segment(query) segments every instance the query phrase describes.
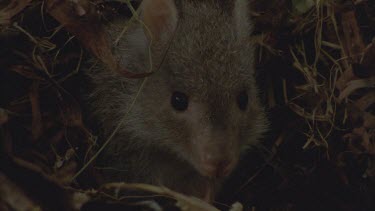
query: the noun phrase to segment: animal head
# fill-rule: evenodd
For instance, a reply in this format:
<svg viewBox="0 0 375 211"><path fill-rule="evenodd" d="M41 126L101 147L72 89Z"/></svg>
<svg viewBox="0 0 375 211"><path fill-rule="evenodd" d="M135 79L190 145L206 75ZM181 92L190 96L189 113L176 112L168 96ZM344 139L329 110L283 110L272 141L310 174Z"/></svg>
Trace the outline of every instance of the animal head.
<svg viewBox="0 0 375 211"><path fill-rule="evenodd" d="M191 1L155 0L142 0L140 18L143 23L142 27L136 28L126 34L122 46L124 50L119 52L121 64L130 70L144 72L150 67L156 72L149 77L139 92L139 82L127 98L128 103L118 99L115 104L106 106L116 110L127 104L137 95L137 99L127 118L127 123L122 127L127 134L131 134L135 141L130 144L134 147L157 147L175 154L181 159L191 164L201 175L211 177L220 177L228 175L236 165L242 150L247 146L254 144L264 130L265 124L263 110L258 101L254 77L253 56L253 47L250 41L251 26L248 13L249 9L246 0L236 0L232 6L224 8L215 1ZM150 64L149 55L152 59Z"/></svg>

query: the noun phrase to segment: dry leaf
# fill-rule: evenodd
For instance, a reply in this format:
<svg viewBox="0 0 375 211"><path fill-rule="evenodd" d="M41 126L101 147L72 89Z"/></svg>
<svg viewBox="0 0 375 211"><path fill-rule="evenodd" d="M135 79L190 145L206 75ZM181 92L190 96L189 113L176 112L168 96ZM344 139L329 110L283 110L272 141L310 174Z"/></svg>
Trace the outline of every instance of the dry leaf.
<svg viewBox="0 0 375 211"><path fill-rule="evenodd" d="M336 84L336 88L340 91L344 90L344 89L347 85L348 82L354 79L358 79L354 74L352 68L348 68L350 69L345 70L339 78L337 79Z"/></svg>
<svg viewBox="0 0 375 211"><path fill-rule="evenodd" d="M299 14L303 14L310 10L315 4L316 3L312 0L292 0L292 3L294 8Z"/></svg>
<svg viewBox="0 0 375 211"><path fill-rule="evenodd" d="M0 195L1 201L5 202L8 206L14 210L21 211L27 211L32 210L37 211L42 209L34 203L24 192L22 189L21 189L3 174L0 171Z"/></svg>
<svg viewBox="0 0 375 211"><path fill-rule="evenodd" d="M235 202L231 207L229 211L242 211L243 209L243 205L241 203L237 202Z"/></svg>
<svg viewBox="0 0 375 211"><path fill-rule="evenodd" d="M356 107L360 109L362 111L364 111L375 102L375 92L373 91L371 91L359 99L355 102Z"/></svg>
<svg viewBox="0 0 375 211"><path fill-rule="evenodd" d="M13 205L16 208L13 210L74 210L72 204L73 201L72 194L70 193L60 185L60 181L58 181L54 178L43 173L42 169L38 166L31 162L14 157L7 157L0 160L0 194L1 194L0 199L3 199L4 195L9 200L17 201L17 204ZM8 176L11 183L7 183L2 174ZM28 206L26 209L17 209L24 204ZM8 186L3 186L3 184L7 184Z"/></svg>
<svg viewBox="0 0 375 211"><path fill-rule="evenodd" d="M344 12L342 15L342 21L341 21L343 29L344 34L345 48L347 54L353 61L353 63L360 63L360 61L365 50L365 46L362 39L358 25L356 16L354 11L347 11L349 12Z"/></svg>
<svg viewBox="0 0 375 211"><path fill-rule="evenodd" d="M23 76L23 77L35 80L40 80L40 81L44 80L44 79L36 74L35 73L32 68L28 67L29 66L19 65L15 65L10 68L10 70L11 70Z"/></svg>
<svg viewBox="0 0 375 211"><path fill-rule="evenodd" d="M365 128L367 128L374 129L375 127L375 116L368 112L365 112L363 116L364 123L363 124Z"/></svg>
<svg viewBox="0 0 375 211"><path fill-rule="evenodd" d="M329 121L330 119L331 118L327 115L323 115L315 114L305 111L306 110L302 107L294 103L290 102L291 103L288 103L290 109L294 111L294 112L300 116L310 120L319 121Z"/></svg>
<svg viewBox="0 0 375 211"><path fill-rule="evenodd" d="M61 101L62 105L61 117L63 121L66 126L82 128L85 128L82 118L82 113L79 105L77 101L70 96L64 96L63 100Z"/></svg>
<svg viewBox="0 0 375 211"><path fill-rule="evenodd" d="M373 78L365 79L353 80L347 83L347 87L341 92L338 98L339 102L346 98L353 92L358 89L363 88L374 88L375 86L375 77L371 77Z"/></svg>
<svg viewBox="0 0 375 211"><path fill-rule="evenodd" d="M375 65L373 61L375 60L375 39L373 39L372 43L367 46L365 50L365 53L363 57L361 62L363 66L365 66L369 72L369 74L373 76L375 75L375 70L374 72L375 66Z"/></svg>
<svg viewBox="0 0 375 211"><path fill-rule="evenodd" d="M103 185L103 188L110 189L114 189L118 190L123 189L134 190L145 191L171 197L177 200L176 204L181 210L186 211L219 211L219 210L206 202L202 200L195 197L189 196L184 195L171 190L165 187L161 187L145 184L137 184L117 183L111 183Z"/></svg>
<svg viewBox="0 0 375 211"><path fill-rule="evenodd" d="M105 64L112 70L118 72L122 75L129 78L141 78L149 75L151 73L144 73L138 74L132 73L119 67L118 63L112 53L108 38L106 33L95 14L95 8L86 0L74 1L74 2L67 0L47 0L47 11L57 20L70 32L75 35L82 44L86 48ZM83 11L85 10L84 17L81 17ZM82 11L77 13L77 7Z"/></svg>
<svg viewBox="0 0 375 211"><path fill-rule="evenodd" d="M31 0L11 0L10 2L4 9L0 10L0 26L3 25L7 25L11 23L11 19L20 12L26 7L27 7Z"/></svg>
<svg viewBox="0 0 375 211"><path fill-rule="evenodd" d="M73 177L77 171L77 166L78 166L77 162L74 158L75 153L74 149L70 148L65 153L64 157L58 156L56 154L56 159L54 167L55 168L55 172L53 176L59 181L59 184L66 185L70 185Z"/></svg>
<svg viewBox="0 0 375 211"><path fill-rule="evenodd" d="M38 82L34 82L32 86L29 94L29 98L31 103L32 117L32 136L33 140L36 140L42 135L43 131L43 126L40 108L39 97L39 84Z"/></svg>
<svg viewBox="0 0 375 211"><path fill-rule="evenodd" d="M83 205L91 199L91 198L88 193L84 193L76 192L77 193L73 193L72 200L72 205L75 210L80 210Z"/></svg>

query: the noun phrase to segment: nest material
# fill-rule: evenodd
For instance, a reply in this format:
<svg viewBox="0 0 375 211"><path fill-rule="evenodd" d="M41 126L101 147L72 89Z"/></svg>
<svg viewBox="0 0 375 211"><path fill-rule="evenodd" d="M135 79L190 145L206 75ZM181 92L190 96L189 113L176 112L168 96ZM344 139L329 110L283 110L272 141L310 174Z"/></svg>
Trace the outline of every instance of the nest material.
<svg viewBox="0 0 375 211"><path fill-rule="evenodd" d="M272 129L264 141L264 147L248 154L225 186L215 205L221 209L230 209L227 205L239 200L249 210L374 210L375 204L371 197L375 195L375 115L374 111L375 87L375 6L368 1L326 1L270 0L266 1L253 1L252 15L255 21L255 30L253 38L259 46L257 59L259 85L272 122ZM178 209L205 210L216 208L163 188L141 185L109 184L103 187L96 187L95 157L101 148L97 142L94 129L83 121L79 91L82 85L79 72L88 52L125 77L146 77L147 74L136 75L117 66L101 23L117 15L132 15L135 10L129 1L72 0L18 1L8 0L0 3L0 137L1 141L0 174L0 210L35 210L121 209L130 208L149 209L163 207ZM134 200L134 189L149 194ZM232 209L242 210L241 206L237 204ZM172 205L177 201L178 206Z"/></svg>

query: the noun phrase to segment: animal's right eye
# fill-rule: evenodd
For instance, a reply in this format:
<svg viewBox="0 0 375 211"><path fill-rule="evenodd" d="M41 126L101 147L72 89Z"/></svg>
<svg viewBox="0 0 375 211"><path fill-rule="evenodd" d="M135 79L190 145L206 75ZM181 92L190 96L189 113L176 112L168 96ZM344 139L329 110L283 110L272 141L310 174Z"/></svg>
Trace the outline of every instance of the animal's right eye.
<svg viewBox="0 0 375 211"><path fill-rule="evenodd" d="M189 102L188 99L187 95L181 92L174 92L172 95L171 100L171 104L174 109L178 111L185 111L188 107Z"/></svg>

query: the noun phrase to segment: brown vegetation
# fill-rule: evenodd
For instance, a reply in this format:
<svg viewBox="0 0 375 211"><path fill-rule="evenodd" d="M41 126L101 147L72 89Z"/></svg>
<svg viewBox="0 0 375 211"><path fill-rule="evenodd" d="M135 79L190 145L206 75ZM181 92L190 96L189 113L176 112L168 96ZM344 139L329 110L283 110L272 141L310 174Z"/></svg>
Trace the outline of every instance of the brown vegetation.
<svg viewBox="0 0 375 211"><path fill-rule="evenodd" d="M269 0L265 1L253 1L252 17L256 20L254 38L258 45L258 77L264 102L267 106L273 128L264 141L264 147L252 150L226 185L216 204L219 209L227 209L236 201L240 201L247 210L374 210L375 180L375 117L374 108L375 90L375 6L370 1L330 0L325 1ZM101 148L97 142L94 129L84 120L79 93L81 86L80 69L88 51L114 70L119 71L126 77L147 77L147 74L136 75L117 66L100 24L115 15L132 15L133 9L128 1L78 0L36 0L7 0L0 2L0 210L45 210L136 209L156 205L144 202L154 199L168 210L176 209L173 205L176 197L180 208L186 206L192 210L206 210L215 208L166 189L137 184L109 184L102 187L96 187L96 171L94 165L96 154ZM148 193L148 196L137 196L134 190ZM240 210L241 205L235 204L232 210Z"/></svg>

